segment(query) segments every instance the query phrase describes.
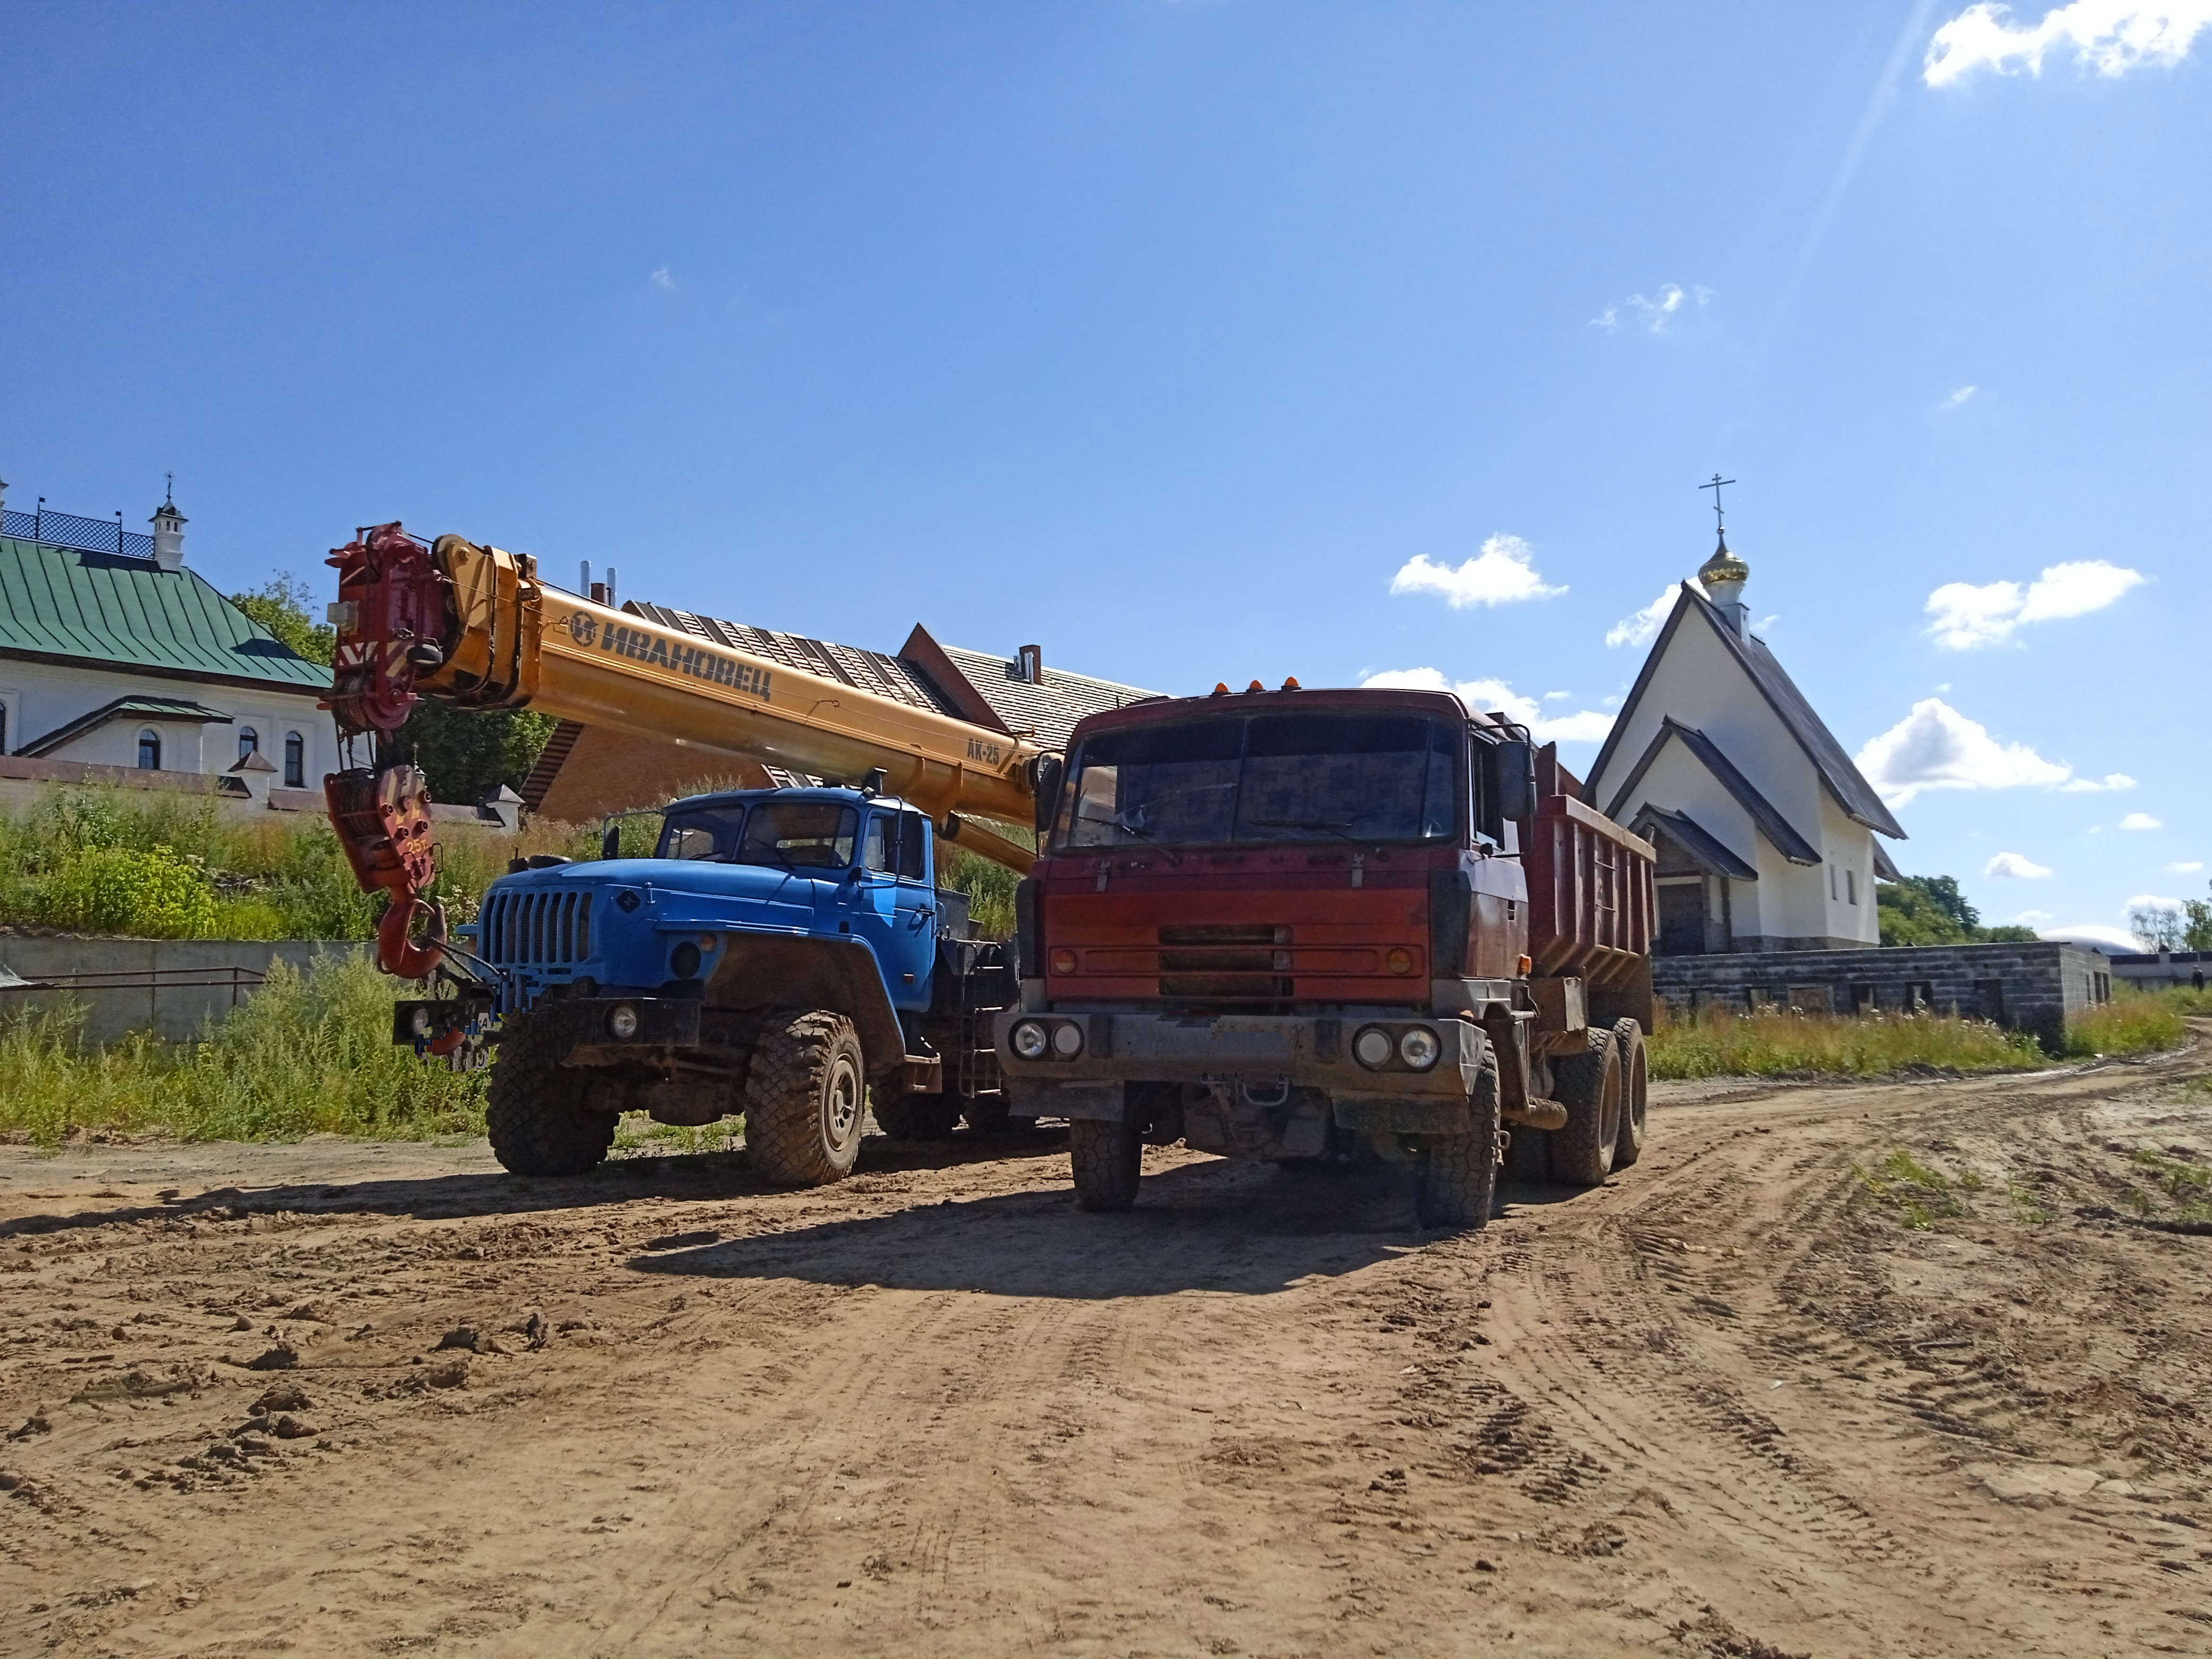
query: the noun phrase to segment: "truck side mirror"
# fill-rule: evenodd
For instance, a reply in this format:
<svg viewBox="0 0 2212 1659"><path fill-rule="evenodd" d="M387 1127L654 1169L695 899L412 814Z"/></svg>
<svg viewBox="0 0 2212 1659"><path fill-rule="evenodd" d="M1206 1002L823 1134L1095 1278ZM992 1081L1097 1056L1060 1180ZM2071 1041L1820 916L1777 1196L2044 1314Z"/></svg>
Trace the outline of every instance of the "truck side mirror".
<svg viewBox="0 0 2212 1659"><path fill-rule="evenodd" d="M1058 814L1059 799L1065 775L1065 761L1057 755L1039 756L1032 766L1034 797L1035 827L1041 842L1048 834Z"/></svg>
<svg viewBox="0 0 2212 1659"><path fill-rule="evenodd" d="M1522 739L1500 743L1494 751L1499 817L1511 821L1530 817L1535 810L1536 794L1533 751L1529 743Z"/></svg>
<svg viewBox="0 0 2212 1659"><path fill-rule="evenodd" d="M621 839L619 822L609 822L604 830L600 843L600 858L611 860L619 857Z"/></svg>

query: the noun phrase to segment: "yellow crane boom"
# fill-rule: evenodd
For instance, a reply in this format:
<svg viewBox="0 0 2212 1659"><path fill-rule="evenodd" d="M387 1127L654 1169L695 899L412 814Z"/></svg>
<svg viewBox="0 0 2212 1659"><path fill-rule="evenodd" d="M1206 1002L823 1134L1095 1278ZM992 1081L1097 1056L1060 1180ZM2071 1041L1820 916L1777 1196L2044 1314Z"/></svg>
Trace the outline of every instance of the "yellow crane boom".
<svg viewBox="0 0 2212 1659"><path fill-rule="evenodd" d="M394 899L380 933L380 957L389 971L417 977L436 963L443 921L422 896L434 872L422 775L386 752L418 696L471 708L531 708L574 720L846 782L883 773L882 787L928 812L944 837L1025 874L1034 855L966 815L1021 823L1031 817L1037 744L693 636L541 584L532 559L447 534L428 546L393 523L368 530L330 557L340 574L340 599L331 611L338 636L330 702L343 737L377 733L376 763L325 780L332 818L364 890L389 889ZM418 913L431 921L428 943L416 944L410 933Z"/></svg>

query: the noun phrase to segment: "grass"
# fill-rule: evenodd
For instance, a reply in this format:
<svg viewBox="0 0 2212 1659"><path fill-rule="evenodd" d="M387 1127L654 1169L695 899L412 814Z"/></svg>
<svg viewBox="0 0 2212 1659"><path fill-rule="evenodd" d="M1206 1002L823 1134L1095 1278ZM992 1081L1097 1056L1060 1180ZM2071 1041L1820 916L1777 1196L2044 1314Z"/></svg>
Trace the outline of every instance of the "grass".
<svg viewBox="0 0 2212 1659"><path fill-rule="evenodd" d="M1881 1075L1916 1066L1968 1072L2043 1066L2051 1063L2031 1034L2006 1031L1988 1022L1943 1016L1879 1013L1857 1017L1809 1014L1771 1008L1745 1014L1710 1007L1692 1018L1662 1018L1648 1044L1650 1076L1662 1079L1822 1074L1859 1077Z"/></svg>
<svg viewBox="0 0 2212 1659"><path fill-rule="evenodd" d="M389 1139L482 1133L483 1073L453 1074L390 1042L392 1008L398 984L356 956L319 958L303 975L278 963L264 984L225 1019L193 1042L170 1043L141 1035L101 1048L83 1042L79 1020L54 1014L21 1016L0 1026L0 1136L57 1146L77 1133L161 1134L184 1139L289 1139L319 1132Z"/></svg>
<svg viewBox="0 0 2212 1659"><path fill-rule="evenodd" d="M2069 1023L2063 1052L2074 1057L2152 1053L2177 1047L2188 1038L2185 1014L2212 1012L2206 994L2194 993L2183 987L2154 993L2118 992L2111 1001L2086 1011Z"/></svg>
<svg viewBox="0 0 2212 1659"><path fill-rule="evenodd" d="M1893 1211L1906 1228L1917 1231L1931 1230L1938 1220L1964 1214L1964 1207L1952 1194L1954 1181L1940 1170L1918 1161L1908 1148L1894 1146L1881 1162L1870 1170L1853 1163L1851 1174L1874 1201ZM1983 1184L1977 1176L1957 1182L1969 1191L1978 1191Z"/></svg>

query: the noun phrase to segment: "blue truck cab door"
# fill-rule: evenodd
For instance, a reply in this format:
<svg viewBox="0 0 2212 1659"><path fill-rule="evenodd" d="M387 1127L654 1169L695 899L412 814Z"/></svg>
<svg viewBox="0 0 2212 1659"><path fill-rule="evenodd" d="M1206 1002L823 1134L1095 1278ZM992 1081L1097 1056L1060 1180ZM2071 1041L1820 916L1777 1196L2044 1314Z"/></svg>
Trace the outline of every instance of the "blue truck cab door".
<svg viewBox="0 0 2212 1659"><path fill-rule="evenodd" d="M912 1012L927 1008L935 955L935 890L927 874L930 867L929 823L925 816L885 805L872 811L863 836L860 864L852 885L853 927L875 953L895 1007Z"/></svg>

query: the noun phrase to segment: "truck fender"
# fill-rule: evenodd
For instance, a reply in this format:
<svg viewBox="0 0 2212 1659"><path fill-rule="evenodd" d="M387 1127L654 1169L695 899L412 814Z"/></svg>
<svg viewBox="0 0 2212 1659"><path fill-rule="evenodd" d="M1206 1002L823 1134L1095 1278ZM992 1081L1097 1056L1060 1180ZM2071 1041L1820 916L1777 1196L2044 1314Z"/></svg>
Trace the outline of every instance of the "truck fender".
<svg viewBox="0 0 2212 1659"><path fill-rule="evenodd" d="M724 946L703 997L708 1006L750 1012L775 1008L823 1009L844 1014L853 1021L861 1043L866 1070L872 1079L896 1072L906 1058L905 1039L877 959L865 945L854 939L733 932L722 934Z"/></svg>

